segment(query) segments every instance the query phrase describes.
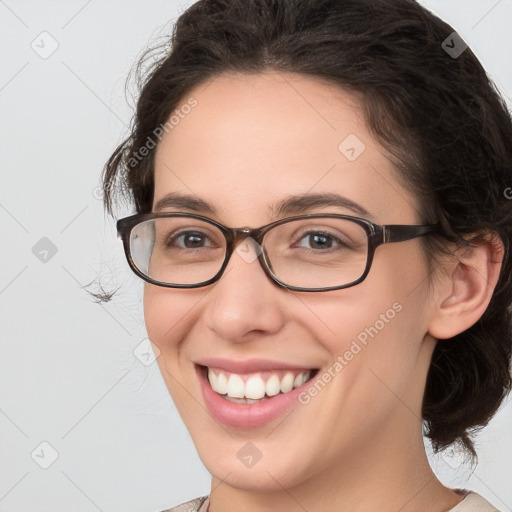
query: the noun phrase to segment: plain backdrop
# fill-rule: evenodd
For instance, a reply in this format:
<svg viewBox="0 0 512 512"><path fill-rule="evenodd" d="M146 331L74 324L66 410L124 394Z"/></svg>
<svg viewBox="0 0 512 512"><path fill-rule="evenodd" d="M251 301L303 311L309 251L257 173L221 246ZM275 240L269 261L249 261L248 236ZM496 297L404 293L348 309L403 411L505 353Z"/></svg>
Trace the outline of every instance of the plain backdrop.
<svg viewBox="0 0 512 512"><path fill-rule="evenodd" d="M104 216L98 180L104 163L128 129L132 110L124 95L124 83L132 64L154 38L169 33L172 22L191 2L165 1L108 1L92 0L44 1L0 0L0 148L0 224L1 228L0 303L0 512L154 512L209 492L209 475L201 464L189 436L173 406L156 364L143 364L138 357L146 339L142 311L142 282L129 272L112 220ZM428 0L423 3L451 24L476 53L510 104L512 93L512 0ZM479 464L473 472L454 452L430 457L436 472L447 485L477 490L503 511L512 511L512 439L512 406L506 404L478 438ZM122 286L115 300L103 305L94 303L80 287L100 277L106 289Z"/></svg>

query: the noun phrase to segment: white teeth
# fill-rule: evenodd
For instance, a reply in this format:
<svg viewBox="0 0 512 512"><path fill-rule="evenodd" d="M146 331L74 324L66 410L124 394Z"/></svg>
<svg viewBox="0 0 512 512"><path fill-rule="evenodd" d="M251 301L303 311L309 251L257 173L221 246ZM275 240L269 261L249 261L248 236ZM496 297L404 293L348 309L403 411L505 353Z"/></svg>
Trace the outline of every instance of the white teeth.
<svg viewBox="0 0 512 512"><path fill-rule="evenodd" d="M262 398L265 394L265 383L260 377L256 376L251 376L245 384L245 397L252 399L258 399Z"/></svg>
<svg viewBox="0 0 512 512"><path fill-rule="evenodd" d="M277 373L271 374L265 382L259 374L252 375L244 382L243 378L237 374L230 374L229 378L221 371L208 368L208 379L213 390L234 402L243 403L253 403L265 400L280 393L286 393L306 382L310 376L310 371L303 371L296 374L288 371L281 380Z"/></svg>
<svg viewBox="0 0 512 512"><path fill-rule="evenodd" d="M219 373L218 377L217 378L217 387L216 391L220 394L226 394L227 392L228 382L226 377L223 373Z"/></svg>
<svg viewBox="0 0 512 512"><path fill-rule="evenodd" d="M227 386L227 395L234 398L245 398L244 391L245 392L243 379L237 374L231 374L228 381Z"/></svg>
<svg viewBox="0 0 512 512"><path fill-rule="evenodd" d="M213 390L217 392L219 392L218 387L218 378L217 376L212 369L208 368L208 379Z"/></svg>
<svg viewBox="0 0 512 512"><path fill-rule="evenodd" d="M270 396L274 396L280 393L280 381L278 376L276 375L272 375L267 381L265 389L266 395Z"/></svg>
<svg viewBox="0 0 512 512"><path fill-rule="evenodd" d="M281 382L281 387L280 385L281 392L285 393L291 391L293 388L294 381L294 377L292 373L288 372L284 377Z"/></svg>

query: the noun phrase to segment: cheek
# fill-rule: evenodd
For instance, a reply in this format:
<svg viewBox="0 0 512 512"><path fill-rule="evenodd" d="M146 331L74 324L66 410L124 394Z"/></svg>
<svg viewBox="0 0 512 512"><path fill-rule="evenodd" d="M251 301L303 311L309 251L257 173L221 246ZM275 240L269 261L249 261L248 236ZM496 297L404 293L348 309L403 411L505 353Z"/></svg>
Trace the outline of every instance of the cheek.
<svg viewBox="0 0 512 512"><path fill-rule="evenodd" d="M371 398L379 389L382 394L386 390L379 377L391 387L405 389L410 378L414 376L414 371L426 331L428 280L426 267L417 254L407 254L409 248L396 252L397 246L388 246L376 256L370 273L366 280L355 287L326 294L303 296L302 300L304 307L300 315L303 326L319 340L330 355L331 360L335 367L331 369L336 375L345 373L343 389L353 388L362 397L367 396Z"/></svg>
<svg viewBox="0 0 512 512"><path fill-rule="evenodd" d="M295 317L302 325L302 329L310 332L327 350L333 357L346 355L346 359L350 361L370 346L375 350L384 351L393 350L393 346L409 345L415 328L418 334L422 327L418 322L418 310L413 293L409 297L404 290L390 288L386 282L376 287L376 279L350 289L335 292L331 295L302 297L302 305L298 306Z"/></svg>
<svg viewBox="0 0 512 512"><path fill-rule="evenodd" d="M363 441L375 437L381 428L404 409L406 414L410 414L404 403L412 410L416 410L422 385L417 364L422 337L415 318L414 299L402 297L394 301L397 295L360 292L354 288L351 295L340 295L328 302L309 303L310 309L321 313L322 321L310 322L309 331L315 330L317 339L329 353L330 362L322 371L320 383L311 385L300 398L305 414L311 418L324 418L324 422L316 422L308 427L308 439L331 439L338 451L349 450L348 439ZM300 424L295 424L294 429L301 431ZM296 419L304 419L299 413ZM333 331L329 331L324 322Z"/></svg>
<svg viewBox="0 0 512 512"><path fill-rule="evenodd" d="M162 341L166 332L172 324L172 318L173 314L168 313L174 309L168 307L168 297L165 297L151 286L145 284L144 293L144 315L146 328L149 338L161 351L163 350Z"/></svg>
<svg viewBox="0 0 512 512"><path fill-rule="evenodd" d="M190 372L190 366L182 349L182 342L193 327L194 317L200 296L196 293L189 293L193 290L178 290L168 289L147 284L144 290L144 313L147 335L160 352L156 360L169 393L182 417L189 418L199 411L195 409L199 394L199 390L194 388L195 382L195 375ZM190 393L198 394L195 400L190 400Z"/></svg>
<svg viewBox="0 0 512 512"><path fill-rule="evenodd" d="M307 328L323 346L330 358L325 377L325 382L338 381L340 395L353 394L358 401L372 398L381 386L375 376L383 376L388 383L397 383L414 363L414 353L418 351L422 337L417 329L417 323L411 316L412 305L402 297L394 301L397 295L360 292L354 288L353 294L335 297L329 301L322 300L322 304L308 303L309 321ZM302 313L303 322L307 322L307 312ZM341 379L334 378L343 374Z"/></svg>
<svg viewBox="0 0 512 512"><path fill-rule="evenodd" d="M194 313L194 308L197 304L199 299L197 293L189 293L193 290L173 290L146 284L144 290L144 315L147 333L149 338L159 349L165 360L172 353L177 350L178 345L178 341L190 327L191 318ZM172 340L176 340L175 344Z"/></svg>

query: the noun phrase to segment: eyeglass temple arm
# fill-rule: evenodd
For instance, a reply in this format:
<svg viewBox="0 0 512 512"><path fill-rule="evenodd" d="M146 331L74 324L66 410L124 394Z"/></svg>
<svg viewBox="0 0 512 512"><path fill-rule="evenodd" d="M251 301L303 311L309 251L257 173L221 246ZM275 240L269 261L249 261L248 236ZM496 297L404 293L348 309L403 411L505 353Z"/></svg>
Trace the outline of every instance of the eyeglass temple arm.
<svg viewBox="0 0 512 512"><path fill-rule="evenodd" d="M386 243L399 242L408 240L438 231L438 225L388 225L383 227L383 242Z"/></svg>

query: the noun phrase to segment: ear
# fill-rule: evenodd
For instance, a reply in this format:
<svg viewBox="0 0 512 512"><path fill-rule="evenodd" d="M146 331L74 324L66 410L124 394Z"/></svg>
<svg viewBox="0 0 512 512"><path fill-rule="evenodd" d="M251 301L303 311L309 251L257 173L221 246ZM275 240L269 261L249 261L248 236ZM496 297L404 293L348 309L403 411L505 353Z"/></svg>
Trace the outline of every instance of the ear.
<svg viewBox="0 0 512 512"><path fill-rule="evenodd" d="M485 311L490 301L499 277L504 253L504 247L500 238L495 234L487 232L471 239L470 247L464 247L455 251L454 257L440 264L445 268L440 269L439 275L435 280L436 291L435 296L434 312L429 323L429 332L435 339L445 339L450 338L466 330L478 321Z"/></svg>

